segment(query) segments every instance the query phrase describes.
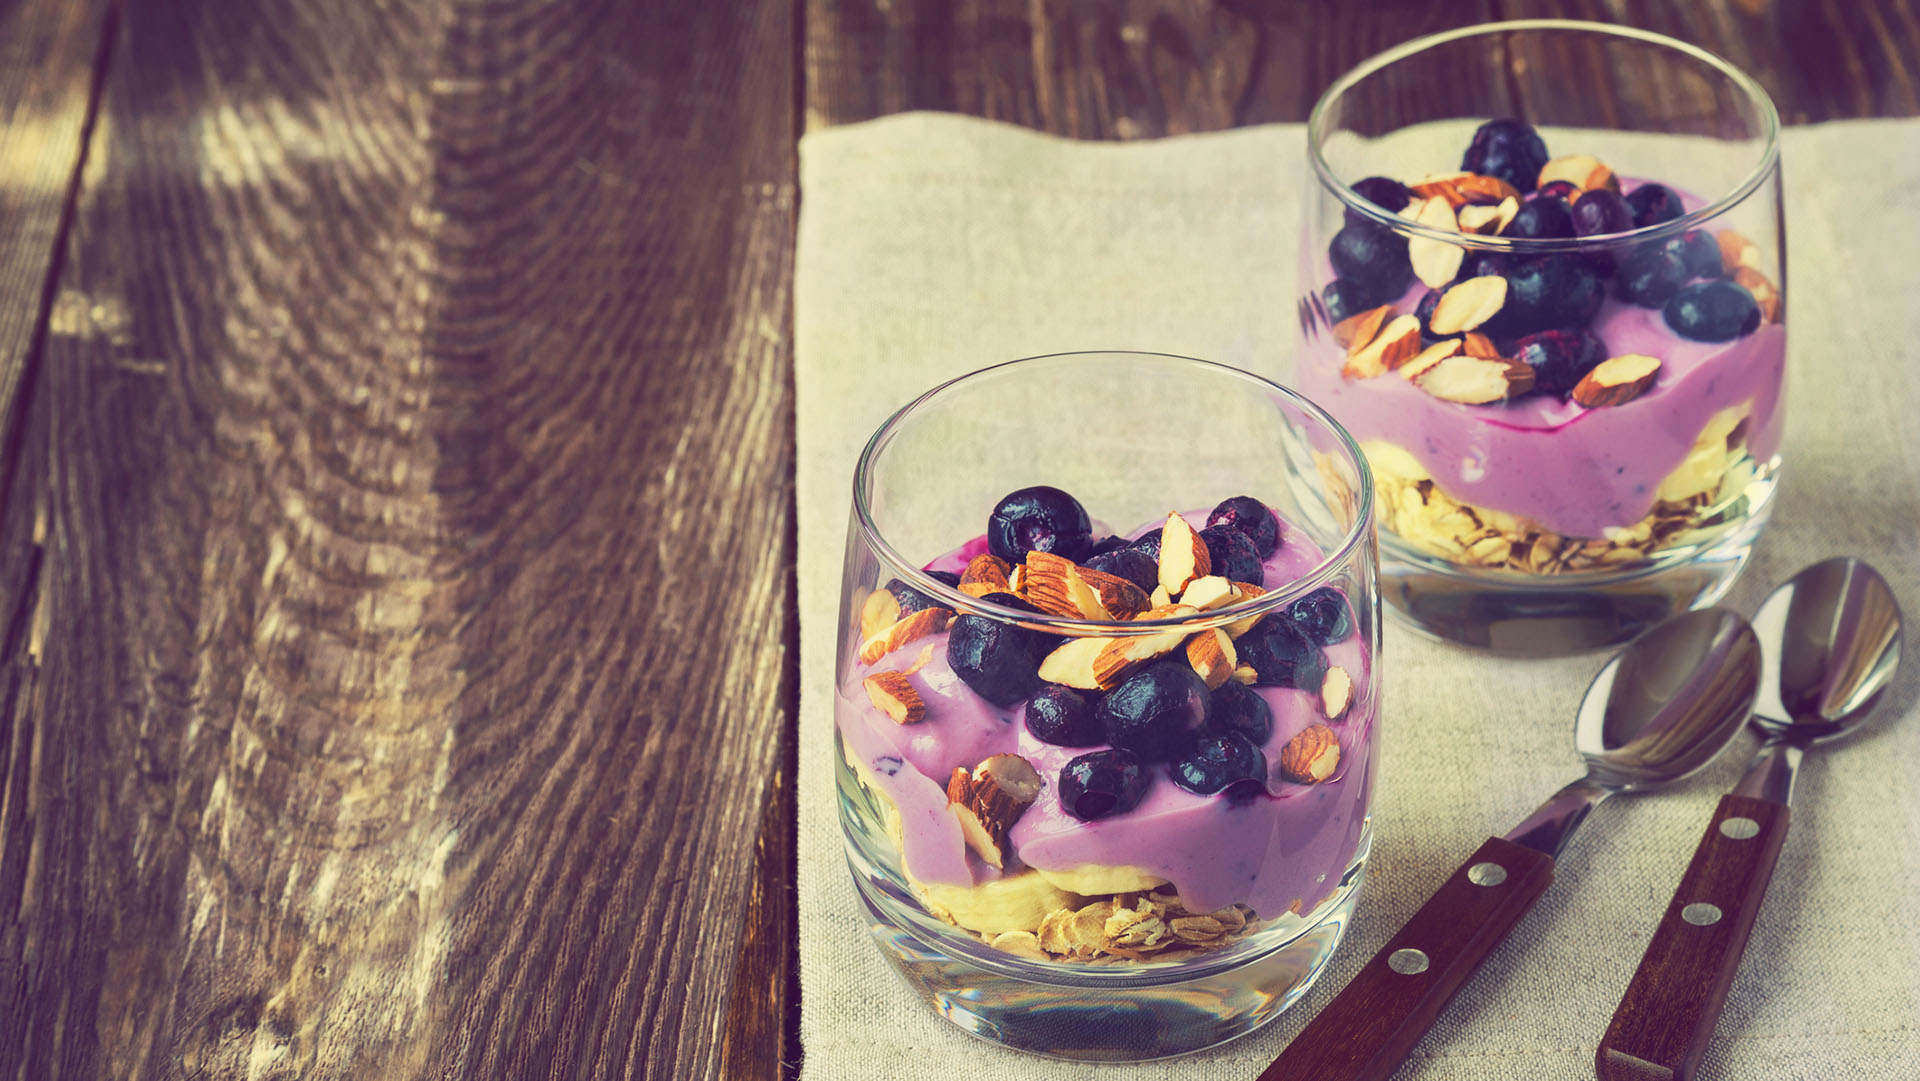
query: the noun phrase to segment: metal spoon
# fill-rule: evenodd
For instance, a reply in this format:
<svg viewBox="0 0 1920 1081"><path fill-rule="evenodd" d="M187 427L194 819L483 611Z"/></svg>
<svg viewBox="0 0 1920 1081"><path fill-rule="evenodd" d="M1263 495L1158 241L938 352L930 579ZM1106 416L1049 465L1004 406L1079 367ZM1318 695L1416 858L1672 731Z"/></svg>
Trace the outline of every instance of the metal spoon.
<svg viewBox="0 0 1920 1081"><path fill-rule="evenodd" d="M1392 1074L1459 988L1526 913L1552 880L1554 860L1591 809L1613 793L1657 788L1697 770L1737 732L1756 695L1761 663L1759 643L1743 617L1721 608L1681 614L1646 631L1601 669L1583 699L1576 722L1575 746L1587 764L1586 775L1560 790L1514 830L1484 843L1302 1031L1258 1081L1379 1081Z"/></svg>
<svg viewBox="0 0 1920 1081"><path fill-rule="evenodd" d="M1599 1046L1596 1066L1601 1081L1682 1081L1691 1076L1706 1051L1787 833L1794 776L1805 748L1842 736L1864 719L1894 675L1900 658L1901 613L1889 586L1871 566L1854 559L1833 559L1807 568L1769 595L1753 621L1767 647L1761 691L1752 721L1764 740L1745 778L1721 802Z"/></svg>

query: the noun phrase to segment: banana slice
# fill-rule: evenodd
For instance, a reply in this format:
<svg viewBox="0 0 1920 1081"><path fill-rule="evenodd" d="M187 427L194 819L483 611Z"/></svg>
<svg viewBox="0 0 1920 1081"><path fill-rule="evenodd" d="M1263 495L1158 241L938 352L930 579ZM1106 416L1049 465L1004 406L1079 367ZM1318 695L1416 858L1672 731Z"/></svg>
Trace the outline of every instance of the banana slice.
<svg viewBox="0 0 1920 1081"><path fill-rule="evenodd" d="M1016 931L1037 931L1042 920L1054 910L1078 908L1086 899L1057 887L1036 872L1029 870L971 887L935 884L915 883L933 914L972 931L988 935Z"/></svg>
<svg viewBox="0 0 1920 1081"><path fill-rule="evenodd" d="M1038 874L1060 890L1083 895L1098 895L1148 891L1165 884L1168 880L1138 868L1122 866L1084 865L1067 870L1038 870Z"/></svg>

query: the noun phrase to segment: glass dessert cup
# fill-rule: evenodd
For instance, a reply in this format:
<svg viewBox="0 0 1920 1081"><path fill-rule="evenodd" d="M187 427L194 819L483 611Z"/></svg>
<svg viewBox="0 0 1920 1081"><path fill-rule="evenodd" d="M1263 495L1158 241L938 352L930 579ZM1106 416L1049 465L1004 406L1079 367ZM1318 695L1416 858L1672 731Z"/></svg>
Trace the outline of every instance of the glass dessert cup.
<svg viewBox="0 0 1920 1081"><path fill-rule="evenodd" d="M1713 603L1732 585L1767 519L1781 461L1785 335L1777 114L1761 88L1721 59L1660 35L1596 24L1532 20L1467 28L1416 40L1366 62L1327 90L1308 121L1313 175L1301 261L1303 336L1291 384L1323 405L1354 435L1371 463L1378 492L1384 597L1413 627L1435 637L1513 655L1551 655L1612 646L1676 612Z"/></svg>
<svg viewBox="0 0 1920 1081"><path fill-rule="evenodd" d="M1200 1050L1253 1031L1288 1007L1312 984L1342 937L1366 871L1377 726L1379 626L1371 484L1353 441L1318 408L1288 390L1233 368L1153 353L1082 353L1030 358L982 370L935 389L899 411L875 434L858 463L843 585L836 703L836 781L849 865L874 938L915 995L975 1036L1043 1056L1092 1061L1150 1060Z"/></svg>

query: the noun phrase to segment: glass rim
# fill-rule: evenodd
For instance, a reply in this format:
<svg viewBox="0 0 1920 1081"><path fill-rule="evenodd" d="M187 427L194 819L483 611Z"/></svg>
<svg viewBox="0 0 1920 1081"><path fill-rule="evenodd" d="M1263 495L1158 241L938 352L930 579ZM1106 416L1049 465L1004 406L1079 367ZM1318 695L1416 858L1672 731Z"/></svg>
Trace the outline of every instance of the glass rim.
<svg viewBox="0 0 1920 1081"><path fill-rule="evenodd" d="M1744 201L1779 169L1780 123L1777 107L1754 77L1718 55L1692 44L1653 31L1582 20L1554 19L1525 19L1470 25L1415 38L1368 58L1335 80L1317 99L1306 124L1308 156L1317 180L1350 210L1403 234L1444 241L1466 249L1519 253L1554 253L1662 239L1690 231ZM1613 233L1573 238L1534 238L1487 236L1436 229L1399 216L1358 195L1336 177L1321 148L1331 104L1366 78L1392 64L1434 47L1467 38L1517 31L1574 31L1632 40L1673 50L1716 70L1759 106L1764 129L1762 150L1755 166L1727 193L1670 221Z"/></svg>
<svg viewBox="0 0 1920 1081"><path fill-rule="evenodd" d="M853 477L854 521L865 544L898 579L959 613L976 614L1024 627L1075 637L1135 637L1177 630L1199 631L1270 613L1326 584L1353 557L1355 549L1369 536L1374 514L1373 480L1363 452L1352 435L1319 405L1290 388L1231 365L1176 354L1135 350L1084 350L1035 355L996 363L949 379L920 394L890 415L868 440L858 460ZM971 382L1011 367L1049 361L1082 360L1100 356L1126 356L1193 366L1270 391L1332 435L1357 476L1355 516L1336 544L1329 547L1310 571L1251 600L1193 614L1152 620L1089 620L1011 608L968 595L936 579L904 557L890 543L873 520L868 493L876 458L900 427L914 412L961 384Z"/></svg>

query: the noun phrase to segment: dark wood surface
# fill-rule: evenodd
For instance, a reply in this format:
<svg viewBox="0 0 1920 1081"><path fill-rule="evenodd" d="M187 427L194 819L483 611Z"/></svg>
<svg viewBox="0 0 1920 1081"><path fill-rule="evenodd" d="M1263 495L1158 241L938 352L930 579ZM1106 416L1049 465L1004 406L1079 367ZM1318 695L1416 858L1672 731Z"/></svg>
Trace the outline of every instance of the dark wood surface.
<svg viewBox="0 0 1920 1081"><path fill-rule="evenodd" d="M1122 139L1301 118L1326 82L1365 55L1424 32L1499 17L1594 14L1677 34L1723 53L1761 78L1789 121L1919 113L1920 10L1912 0L1464 0L1370 4L1236 0L742 0L736 3L466 1L0 0L0 579L0 1064L18 1078L776 1078L798 1063L793 881L795 664L790 315L799 133L919 107L973 113L1085 138Z"/></svg>

